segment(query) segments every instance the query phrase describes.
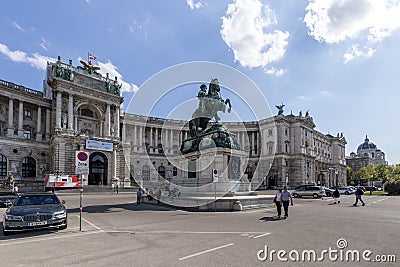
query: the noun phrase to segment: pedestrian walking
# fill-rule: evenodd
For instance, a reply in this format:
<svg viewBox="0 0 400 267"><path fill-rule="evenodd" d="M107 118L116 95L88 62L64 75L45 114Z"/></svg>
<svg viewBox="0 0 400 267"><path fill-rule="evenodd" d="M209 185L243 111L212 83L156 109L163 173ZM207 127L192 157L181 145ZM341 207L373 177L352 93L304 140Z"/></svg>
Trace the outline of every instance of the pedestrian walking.
<svg viewBox="0 0 400 267"><path fill-rule="evenodd" d="M160 203L161 195L162 195L161 190L158 190L157 193L157 205L161 204Z"/></svg>
<svg viewBox="0 0 400 267"><path fill-rule="evenodd" d="M140 187L137 192L137 205L140 205L142 196L142 192Z"/></svg>
<svg viewBox="0 0 400 267"><path fill-rule="evenodd" d="M336 186L334 193L333 191L334 204L338 203L339 205L340 203L340 193L337 187Z"/></svg>
<svg viewBox="0 0 400 267"><path fill-rule="evenodd" d="M277 209L278 217L279 219L281 215L281 212L282 208L281 210L282 205L281 200L282 189L279 188L278 191L275 196L274 201L275 204Z"/></svg>
<svg viewBox="0 0 400 267"><path fill-rule="evenodd" d="M115 183L115 188L117 195L119 192L119 183L117 180Z"/></svg>
<svg viewBox="0 0 400 267"><path fill-rule="evenodd" d="M357 206L358 201L360 200L362 204L362 206L365 206L365 204L363 200L362 201L362 196L364 193L364 191L359 187L361 186L358 186L355 193L356 200L354 204L353 205L353 206Z"/></svg>
<svg viewBox="0 0 400 267"><path fill-rule="evenodd" d="M115 183L113 182L112 181L111 185L113 193L115 193Z"/></svg>
<svg viewBox="0 0 400 267"><path fill-rule="evenodd" d="M289 204L289 201L292 207L293 205L293 200L291 194L287 189L287 186L284 186L283 191L281 194L281 201L283 205L285 214L284 217L285 218L289 217L288 216L288 212Z"/></svg>

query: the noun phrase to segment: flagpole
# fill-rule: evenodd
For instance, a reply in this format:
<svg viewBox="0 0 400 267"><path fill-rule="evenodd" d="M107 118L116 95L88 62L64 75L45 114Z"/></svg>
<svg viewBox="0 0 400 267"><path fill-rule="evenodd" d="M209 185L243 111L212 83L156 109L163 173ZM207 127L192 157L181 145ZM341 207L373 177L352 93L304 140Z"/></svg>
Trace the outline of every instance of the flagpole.
<svg viewBox="0 0 400 267"><path fill-rule="evenodd" d="M90 59L90 55L88 51L88 63Z"/></svg>

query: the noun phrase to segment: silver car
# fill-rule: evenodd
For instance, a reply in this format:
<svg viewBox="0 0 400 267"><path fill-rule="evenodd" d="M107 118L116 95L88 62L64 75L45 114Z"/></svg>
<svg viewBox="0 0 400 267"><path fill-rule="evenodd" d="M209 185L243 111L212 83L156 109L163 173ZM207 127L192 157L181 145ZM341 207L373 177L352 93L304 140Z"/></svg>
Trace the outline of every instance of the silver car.
<svg viewBox="0 0 400 267"><path fill-rule="evenodd" d="M21 194L15 199L12 205L10 205L4 214L3 219L3 234L7 235L11 233L44 228L50 228L67 229L67 210L64 205L64 201L61 203L56 195L51 193L31 193L29 194Z"/></svg>
<svg viewBox="0 0 400 267"><path fill-rule="evenodd" d="M292 196L295 197L311 196L314 198L321 198L326 196L325 190L324 187L320 186L308 186L306 187L301 187L296 190L292 192Z"/></svg>

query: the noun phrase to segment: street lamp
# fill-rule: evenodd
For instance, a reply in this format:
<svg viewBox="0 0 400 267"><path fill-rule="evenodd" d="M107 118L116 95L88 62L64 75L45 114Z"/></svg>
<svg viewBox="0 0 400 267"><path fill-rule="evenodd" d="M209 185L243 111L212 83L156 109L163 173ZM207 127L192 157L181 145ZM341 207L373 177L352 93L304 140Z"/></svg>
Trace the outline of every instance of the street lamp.
<svg viewBox="0 0 400 267"><path fill-rule="evenodd" d="M335 168L336 182L336 187L338 187L338 178L339 170Z"/></svg>

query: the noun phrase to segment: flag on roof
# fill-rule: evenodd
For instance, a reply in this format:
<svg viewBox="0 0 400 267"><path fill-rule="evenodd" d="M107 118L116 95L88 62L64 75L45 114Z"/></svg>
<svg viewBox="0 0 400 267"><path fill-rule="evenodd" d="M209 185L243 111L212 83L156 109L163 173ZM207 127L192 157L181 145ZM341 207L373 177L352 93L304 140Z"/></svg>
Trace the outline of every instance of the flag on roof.
<svg viewBox="0 0 400 267"><path fill-rule="evenodd" d="M89 60L96 60L96 57L90 53L88 53L88 56Z"/></svg>

